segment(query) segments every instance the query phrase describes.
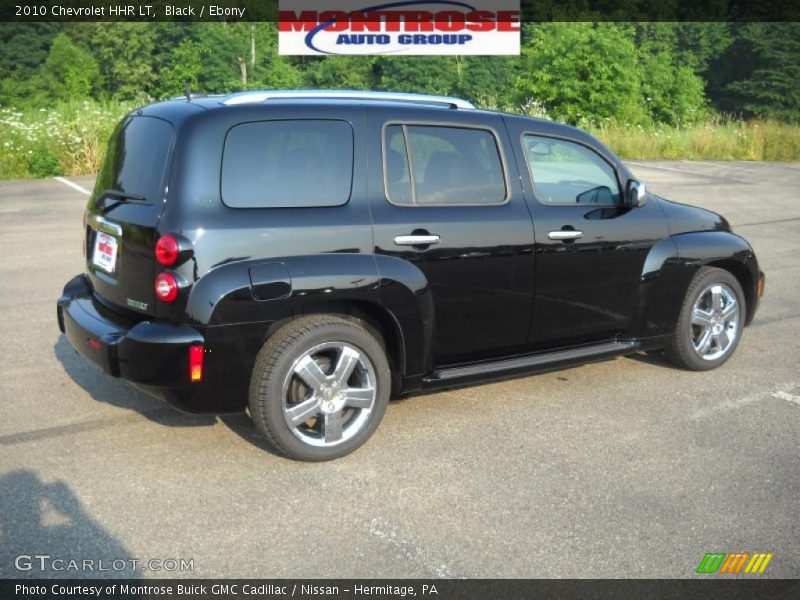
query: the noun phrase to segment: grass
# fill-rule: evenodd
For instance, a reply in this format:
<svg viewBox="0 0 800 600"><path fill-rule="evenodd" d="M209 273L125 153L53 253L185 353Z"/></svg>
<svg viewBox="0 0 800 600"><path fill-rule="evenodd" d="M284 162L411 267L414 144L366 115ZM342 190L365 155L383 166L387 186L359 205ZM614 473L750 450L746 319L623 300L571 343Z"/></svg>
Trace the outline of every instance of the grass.
<svg viewBox="0 0 800 600"><path fill-rule="evenodd" d="M615 153L624 158L639 159L733 160L776 161L800 161L800 126L768 120L743 121L714 119L709 122L680 128L654 126L649 128L626 126L611 122L602 126L590 128L590 132L609 146Z"/></svg>
<svg viewBox="0 0 800 600"><path fill-rule="evenodd" d="M73 101L46 108L17 109L0 106L0 179L14 179L97 173L101 165L106 143L116 123L133 108L133 104L105 103L93 101ZM599 126L590 126L589 130L623 158L641 159L739 160L800 161L800 126L767 120L743 121L714 117L705 123L682 127L655 126L647 127L626 125L611 121Z"/></svg>

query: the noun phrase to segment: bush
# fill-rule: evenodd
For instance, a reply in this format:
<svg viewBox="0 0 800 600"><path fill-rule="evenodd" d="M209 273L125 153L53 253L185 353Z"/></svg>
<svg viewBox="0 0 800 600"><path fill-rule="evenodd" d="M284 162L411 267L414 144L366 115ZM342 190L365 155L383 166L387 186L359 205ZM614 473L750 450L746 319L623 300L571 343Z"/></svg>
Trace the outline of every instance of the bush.
<svg viewBox="0 0 800 600"><path fill-rule="evenodd" d="M27 162L28 170L33 177L40 178L54 176L61 174L62 172L58 157L57 157L46 143L39 143L27 157Z"/></svg>
<svg viewBox="0 0 800 600"><path fill-rule="evenodd" d="M636 43L636 26L624 23L551 23L530 25L524 30L529 39L522 49L521 69L516 78L511 99L515 108L537 115L546 114L558 120L584 127L595 125L611 119L635 125L658 123L677 125L701 121L707 114L703 80L674 53L669 45L650 44L640 48Z"/></svg>
<svg viewBox="0 0 800 600"><path fill-rule="evenodd" d="M106 144L117 122L134 107L129 104L103 104L91 101L56 104L53 108L27 109L0 108L0 178L15 178L44 177L62 174L69 175L78 175L97 172L102 164Z"/></svg>

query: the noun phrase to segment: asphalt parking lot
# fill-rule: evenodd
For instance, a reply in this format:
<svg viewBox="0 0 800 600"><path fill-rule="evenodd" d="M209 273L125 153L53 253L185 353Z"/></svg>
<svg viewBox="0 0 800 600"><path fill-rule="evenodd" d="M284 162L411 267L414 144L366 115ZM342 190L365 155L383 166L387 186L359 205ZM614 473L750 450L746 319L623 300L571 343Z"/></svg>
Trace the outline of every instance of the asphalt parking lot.
<svg viewBox="0 0 800 600"><path fill-rule="evenodd" d="M754 246L767 277L766 299L733 358L717 372L693 373L677 370L655 358L635 356L535 376L392 402L378 432L362 450L333 463L300 464L266 453L246 417L193 417L178 413L95 368L74 353L57 329L54 304L66 280L82 271L80 222L86 195L58 180L0 182L0 577L41 577L40 570L18 571L13 564L18 555L47 555L59 559L127 561L121 571L45 572L47 576L348 577L691 577L706 552L769 552L775 555L763 576L800 577L800 164L671 162L634 161L632 168L655 193L722 212ZM142 570L129 560L193 559L192 572ZM71 181L90 189L91 177Z"/></svg>

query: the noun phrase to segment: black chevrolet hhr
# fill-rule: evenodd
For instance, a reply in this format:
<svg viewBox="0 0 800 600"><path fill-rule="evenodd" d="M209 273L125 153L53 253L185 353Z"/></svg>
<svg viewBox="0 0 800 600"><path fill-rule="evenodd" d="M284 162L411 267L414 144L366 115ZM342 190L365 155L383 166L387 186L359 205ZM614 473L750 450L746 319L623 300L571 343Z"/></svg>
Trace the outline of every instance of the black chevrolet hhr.
<svg viewBox="0 0 800 600"><path fill-rule="evenodd" d="M542 120L481 110L461 99L426 95L343 91L267 91L187 98L158 103L134 111L117 126L85 215L85 272L68 282L58 303L58 324L74 348L110 375L120 377L188 412L246 412L276 451L298 460L324 460L340 457L364 443L380 423L390 397L644 351L663 351L676 365L693 370L715 369L732 355L763 294L764 280L752 248L717 214L647 194L644 185L600 142L578 129Z"/></svg>

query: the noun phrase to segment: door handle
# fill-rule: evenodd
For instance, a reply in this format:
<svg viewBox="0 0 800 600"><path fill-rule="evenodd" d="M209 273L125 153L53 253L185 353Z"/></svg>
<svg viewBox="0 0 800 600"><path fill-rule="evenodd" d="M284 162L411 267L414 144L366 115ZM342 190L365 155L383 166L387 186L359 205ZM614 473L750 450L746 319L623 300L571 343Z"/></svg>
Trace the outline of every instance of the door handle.
<svg viewBox="0 0 800 600"><path fill-rule="evenodd" d="M438 244L440 240L440 236L435 234L427 234L423 235L399 235L394 237L394 243L399 246L424 246Z"/></svg>
<svg viewBox="0 0 800 600"><path fill-rule="evenodd" d="M550 231L548 235L549 239L553 240L557 240L566 241L578 239L583 237L583 232L574 230L558 230L556 231Z"/></svg>

